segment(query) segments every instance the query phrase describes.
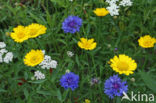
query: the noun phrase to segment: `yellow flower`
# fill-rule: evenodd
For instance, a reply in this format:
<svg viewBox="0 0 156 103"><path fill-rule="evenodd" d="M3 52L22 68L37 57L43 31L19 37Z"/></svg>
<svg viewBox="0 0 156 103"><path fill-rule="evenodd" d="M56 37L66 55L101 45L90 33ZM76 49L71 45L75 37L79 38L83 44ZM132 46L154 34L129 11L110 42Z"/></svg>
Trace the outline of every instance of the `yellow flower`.
<svg viewBox="0 0 156 103"><path fill-rule="evenodd" d="M133 74L133 72L137 67L137 65L134 59L133 61L131 57L130 59L130 57L123 54L121 54L117 57L118 56L114 56L114 58L110 59L111 64L110 65L114 71L118 72L120 74L125 74L126 75Z"/></svg>
<svg viewBox="0 0 156 103"><path fill-rule="evenodd" d="M150 35L146 35L142 37L140 37L140 39L138 41L140 46L143 48L149 48L154 47L155 42L156 44L156 39L151 37Z"/></svg>
<svg viewBox="0 0 156 103"><path fill-rule="evenodd" d="M43 25L42 25L35 23L31 23L33 24L29 25L26 27L28 35L29 35L29 38L34 38L45 33L46 33L47 28Z"/></svg>
<svg viewBox="0 0 156 103"><path fill-rule="evenodd" d="M28 39L28 33L27 35L26 30L24 26L18 26L12 30L15 31L10 34L12 35L10 35L12 39L15 39L13 40L20 43Z"/></svg>
<svg viewBox="0 0 156 103"><path fill-rule="evenodd" d="M94 10L94 13L98 16L105 16L110 13L109 12L107 9L103 8L96 8L96 10Z"/></svg>
<svg viewBox="0 0 156 103"><path fill-rule="evenodd" d="M92 50L96 48L96 42L94 42L94 39L90 39L88 40L84 38L79 39L82 40L78 42L78 46L83 49L88 50Z"/></svg>
<svg viewBox="0 0 156 103"><path fill-rule="evenodd" d="M85 99L85 103L90 103L90 100L89 99Z"/></svg>
<svg viewBox="0 0 156 103"><path fill-rule="evenodd" d="M39 64L43 61L44 57L44 55L42 51L43 50L32 50L28 53L27 53L24 59L24 64L30 66L34 67L35 66Z"/></svg>

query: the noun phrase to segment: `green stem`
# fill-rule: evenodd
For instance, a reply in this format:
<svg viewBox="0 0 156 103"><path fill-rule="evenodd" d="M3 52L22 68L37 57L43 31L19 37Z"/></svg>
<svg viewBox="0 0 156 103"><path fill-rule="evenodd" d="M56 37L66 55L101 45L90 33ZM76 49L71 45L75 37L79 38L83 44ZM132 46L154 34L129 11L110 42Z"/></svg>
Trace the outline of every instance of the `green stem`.
<svg viewBox="0 0 156 103"><path fill-rule="evenodd" d="M117 47L121 39L122 34L119 27L117 26L119 25L116 25L114 20L115 19L111 18L111 21L113 21L113 25L114 24L117 31L119 35L118 34L118 38L115 44L115 47Z"/></svg>

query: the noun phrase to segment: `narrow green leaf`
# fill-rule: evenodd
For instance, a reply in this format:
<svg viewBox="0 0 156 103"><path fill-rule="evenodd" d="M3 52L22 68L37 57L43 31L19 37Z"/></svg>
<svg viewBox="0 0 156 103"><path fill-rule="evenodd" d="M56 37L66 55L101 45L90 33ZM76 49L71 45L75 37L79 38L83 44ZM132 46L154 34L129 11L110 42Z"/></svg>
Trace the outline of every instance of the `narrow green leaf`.
<svg viewBox="0 0 156 103"><path fill-rule="evenodd" d="M62 0L51 0L51 2L56 3L60 6L62 7L66 7L65 2Z"/></svg>
<svg viewBox="0 0 156 103"><path fill-rule="evenodd" d="M0 89L0 92L8 92L6 90L2 89Z"/></svg>
<svg viewBox="0 0 156 103"><path fill-rule="evenodd" d="M57 96L58 100L62 101L62 96L60 90L57 91Z"/></svg>
<svg viewBox="0 0 156 103"><path fill-rule="evenodd" d="M47 91L37 91L38 94L47 95L51 95L51 92Z"/></svg>
<svg viewBox="0 0 156 103"><path fill-rule="evenodd" d="M76 57L76 62L79 67L80 65L79 59L77 54Z"/></svg>
<svg viewBox="0 0 156 103"><path fill-rule="evenodd" d="M24 94L26 98L26 100L28 100L29 94L27 89L24 89Z"/></svg>
<svg viewBox="0 0 156 103"><path fill-rule="evenodd" d="M69 91L69 89L67 90L63 93L63 103L65 101Z"/></svg>
<svg viewBox="0 0 156 103"><path fill-rule="evenodd" d="M121 99L122 98L118 97L117 96L116 103L121 103Z"/></svg>
<svg viewBox="0 0 156 103"><path fill-rule="evenodd" d="M45 81L47 80L45 79L43 80L39 80L33 81L29 81L27 82L39 84L44 82Z"/></svg>

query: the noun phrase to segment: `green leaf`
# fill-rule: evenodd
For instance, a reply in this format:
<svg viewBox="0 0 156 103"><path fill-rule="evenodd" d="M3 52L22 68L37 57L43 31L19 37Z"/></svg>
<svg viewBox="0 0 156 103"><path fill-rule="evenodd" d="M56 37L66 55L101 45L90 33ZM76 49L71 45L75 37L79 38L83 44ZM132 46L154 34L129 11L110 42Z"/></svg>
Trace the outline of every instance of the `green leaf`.
<svg viewBox="0 0 156 103"><path fill-rule="evenodd" d="M90 52L93 56L94 55L99 51L100 51L101 47L97 47L96 49Z"/></svg>
<svg viewBox="0 0 156 103"><path fill-rule="evenodd" d="M60 42L64 44L64 45L68 45L67 44L64 40L60 39L58 39L58 42Z"/></svg>
<svg viewBox="0 0 156 103"><path fill-rule="evenodd" d="M155 86L156 88L156 83L153 81L156 81L152 78L151 74L150 74L143 72L140 71L140 75L143 80L149 89L150 89L155 93L156 93L156 89Z"/></svg>
<svg viewBox="0 0 156 103"><path fill-rule="evenodd" d="M154 50L156 50L156 43L154 46Z"/></svg>
<svg viewBox="0 0 156 103"><path fill-rule="evenodd" d="M33 81L29 81L27 82L39 84L45 82L46 80L45 78L44 80L39 80Z"/></svg>
<svg viewBox="0 0 156 103"><path fill-rule="evenodd" d="M26 98L26 100L28 100L29 94L27 89L24 89L24 94Z"/></svg>
<svg viewBox="0 0 156 103"><path fill-rule="evenodd" d="M60 90L57 91L57 96L58 100L62 101L62 96Z"/></svg>
<svg viewBox="0 0 156 103"><path fill-rule="evenodd" d="M8 92L6 90L2 89L0 89L0 92Z"/></svg>
<svg viewBox="0 0 156 103"><path fill-rule="evenodd" d="M32 18L38 22L39 23L43 23L43 22L39 17L34 14L30 12L28 12L31 18Z"/></svg>
<svg viewBox="0 0 156 103"><path fill-rule="evenodd" d="M37 91L38 94L47 95L51 95L51 92L47 91Z"/></svg>
<svg viewBox="0 0 156 103"><path fill-rule="evenodd" d="M66 103L72 103L70 98L69 100L68 98L68 102Z"/></svg>
<svg viewBox="0 0 156 103"><path fill-rule="evenodd" d="M67 7L65 4L64 0L51 0L51 2L55 3L62 7Z"/></svg>
<svg viewBox="0 0 156 103"><path fill-rule="evenodd" d="M63 93L63 103L65 101L69 91L69 89L67 90Z"/></svg>
<svg viewBox="0 0 156 103"><path fill-rule="evenodd" d="M121 103L121 99L122 98L118 97L117 96L116 103Z"/></svg>
<svg viewBox="0 0 156 103"><path fill-rule="evenodd" d="M79 59L77 54L76 57L76 62L79 67L80 65Z"/></svg>

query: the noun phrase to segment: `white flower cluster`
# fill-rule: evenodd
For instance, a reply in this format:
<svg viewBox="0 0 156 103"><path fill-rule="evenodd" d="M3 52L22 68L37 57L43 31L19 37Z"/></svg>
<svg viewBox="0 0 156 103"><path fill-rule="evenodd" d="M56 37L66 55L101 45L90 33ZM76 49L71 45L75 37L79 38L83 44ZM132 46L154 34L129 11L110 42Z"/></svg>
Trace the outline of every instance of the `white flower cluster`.
<svg viewBox="0 0 156 103"><path fill-rule="evenodd" d="M57 61L56 60L52 60L50 56L46 55L44 56L44 60L38 65L41 66L42 69L48 69L52 68L53 69L57 67Z"/></svg>
<svg viewBox="0 0 156 103"><path fill-rule="evenodd" d="M106 8L110 13L111 16L119 15L119 6L118 6L114 3L113 3L108 7Z"/></svg>
<svg viewBox="0 0 156 103"><path fill-rule="evenodd" d="M132 1L131 0L122 0L119 2L119 0L106 0L107 3L109 3L109 6L106 8L108 10L111 16L116 16L119 15L119 8L120 8L120 6L126 7L125 6L132 6ZM118 6L117 4L119 4ZM118 3L119 2L119 3Z"/></svg>
<svg viewBox="0 0 156 103"><path fill-rule="evenodd" d="M70 51L67 51L67 55L70 57L74 56L74 53Z"/></svg>
<svg viewBox="0 0 156 103"><path fill-rule="evenodd" d="M122 7L128 6L132 6L132 4L131 0L122 0L119 5L124 6Z"/></svg>
<svg viewBox="0 0 156 103"><path fill-rule="evenodd" d="M106 0L106 2L110 4L110 5L115 3L120 0Z"/></svg>
<svg viewBox="0 0 156 103"><path fill-rule="evenodd" d="M34 76L36 79L37 80L45 79L45 75L41 72L39 71L35 71Z"/></svg>
<svg viewBox="0 0 156 103"><path fill-rule="evenodd" d="M11 62L13 60L13 53L12 52L8 52L5 48L6 47L6 44L4 42L0 42L0 63L5 62L5 63L8 63ZM4 55L6 55L4 56ZM3 58L4 57L4 58Z"/></svg>
<svg viewBox="0 0 156 103"><path fill-rule="evenodd" d="M6 46L7 45L3 42L0 42L0 48L5 48Z"/></svg>

